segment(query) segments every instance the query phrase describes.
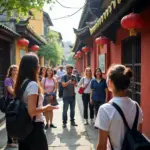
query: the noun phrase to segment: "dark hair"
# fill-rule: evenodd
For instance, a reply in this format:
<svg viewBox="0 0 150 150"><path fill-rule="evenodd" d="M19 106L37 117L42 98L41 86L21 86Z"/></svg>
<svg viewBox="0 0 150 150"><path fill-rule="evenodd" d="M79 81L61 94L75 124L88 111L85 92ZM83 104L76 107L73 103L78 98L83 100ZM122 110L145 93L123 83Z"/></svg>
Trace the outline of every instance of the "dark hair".
<svg viewBox="0 0 150 150"><path fill-rule="evenodd" d="M25 79L30 79L28 80L34 81L38 83L39 91L40 92L42 92L40 85L38 81L38 74L39 60L36 54L32 53L30 53L26 54L26 55L22 57L19 68L19 70L16 83L15 90L15 92L16 96L20 90L21 87L23 82L24 82Z"/></svg>
<svg viewBox="0 0 150 150"><path fill-rule="evenodd" d="M52 72L51 78L52 76L53 78L54 73L53 69L50 67L48 67L46 71L45 77L48 77L48 73L47 75L48 70L51 70Z"/></svg>
<svg viewBox="0 0 150 150"><path fill-rule="evenodd" d="M53 71L54 75L57 74L57 70L54 69Z"/></svg>
<svg viewBox="0 0 150 150"><path fill-rule="evenodd" d="M40 69L39 75L41 76L42 74L43 69L45 68L46 69L45 65L44 67L43 65Z"/></svg>
<svg viewBox="0 0 150 150"><path fill-rule="evenodd" d="M102 79L102 70L100 68L96 68L94 72L94 77L97 78L96 73L98 71L100 71L101 72L101 76L100 76Z"/></svg>
<svg viewBox="0 0 150 150"><path fill-rule="evenodd" d="M117 91L125 90L128 89L129 85L130 85L131 79L133 75L131 69L124 66L125 65L115 64L117 65L112 65L109 69L107 75L108 79L110 79L113 83Z"/></svg>
<svg viewBox="0 0 150 150"><path fill-rule="evenodd" d="M12 76L12 72L14 68L18 68L18 66L16 65L11 65L8 70L7 72L6 79L8 76L8 78Z"/></svg>

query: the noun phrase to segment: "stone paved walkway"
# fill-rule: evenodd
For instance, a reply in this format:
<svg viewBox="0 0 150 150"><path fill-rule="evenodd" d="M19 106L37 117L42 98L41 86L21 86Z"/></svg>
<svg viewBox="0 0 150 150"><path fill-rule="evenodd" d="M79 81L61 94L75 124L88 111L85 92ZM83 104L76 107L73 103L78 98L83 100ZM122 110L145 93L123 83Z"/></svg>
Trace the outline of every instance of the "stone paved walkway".
<svg viewBox="0 0 150 150"><path fill-rule="evenodd" d="M85 127L83 124L83 120L80 109L82 108L81 98L78 94L77 97L77 99L79 103L77 103L76 108L76 123L79 125L76 127L72 127L70 126L70 122L68 122L67 127L68 128L64 129L62 127L62 101L60 100L59 99L60 109L55 111L54 114L54 124L57 125L57 129L48 129L46 132L49 148L49 150L92 150L96 149L94 148L96 144L97 140L97 129L96 131L92 125L90 125ZM6 137L5 124L3 124L0 128L0 150L18 150L16 149L5 148L6 142ZM80 106L80 108L79 110L79 107L77 106Z"/></svg>

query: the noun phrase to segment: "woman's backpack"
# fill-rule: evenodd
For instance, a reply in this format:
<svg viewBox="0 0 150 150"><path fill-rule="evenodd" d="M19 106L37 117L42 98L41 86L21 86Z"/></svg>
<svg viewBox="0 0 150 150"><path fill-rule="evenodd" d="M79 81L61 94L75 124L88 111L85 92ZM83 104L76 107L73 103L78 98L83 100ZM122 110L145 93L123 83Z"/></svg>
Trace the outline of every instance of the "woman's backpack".
<svg viewBox="0 0 150 150"><path fill-rule="evenodd" d="M115 103L113 102L112 104L116 109L122 118L122 119L127 130L125 134L124 140L123 143L121 150L150 150L150 143L137 129L138 124L139 112L139 108L137 104L136 105L136 110L137 110L135 118L132 129L131 130L125 118L125 116L123 112L119 106ZM112 144L111 143L112 150L113 150Z"/></svg>
<svg viewBox="0 0 150 150"><path fill-rule="evenodd" d="M8 106L6 112L6 125L7 131L9 136L18 140L22 140L26 138L32 131L34 127L33 121L35 120L35 116L33 120L32 120L28 113L27 105L22 99L24 92L26 88L30 81L30 80L25 81L25 82L20 90L19 94L16 97ZM37 99L37 103L38 105L38 101Z"/></svg>

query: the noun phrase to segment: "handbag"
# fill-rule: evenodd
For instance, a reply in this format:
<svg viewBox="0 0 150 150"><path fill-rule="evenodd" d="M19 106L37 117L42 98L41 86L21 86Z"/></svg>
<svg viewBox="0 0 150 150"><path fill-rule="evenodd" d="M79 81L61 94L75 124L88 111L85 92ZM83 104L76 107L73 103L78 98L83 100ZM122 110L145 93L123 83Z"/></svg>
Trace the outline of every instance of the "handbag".
<svg viewBox="0 0 150 150"><path fill-rule="evenodd" d="M13 101L13 99L8 98L8 92L5 86L4 89L4 97L3 95L0 99L0 111L4 113L6 113L7 106L8 106L12 99ZM13 85L13 81L10 77L12 83Z"/></svg>
<svg viewBox="0 0 150 150"><path fill-rule="evenodd" d="M91 81L91 79L88 84L87 83L86 87L80 87L78 91L79 94L83 94L85 89L86 89ZM83 84L84 82L84 77L83 79Z"/></svg>

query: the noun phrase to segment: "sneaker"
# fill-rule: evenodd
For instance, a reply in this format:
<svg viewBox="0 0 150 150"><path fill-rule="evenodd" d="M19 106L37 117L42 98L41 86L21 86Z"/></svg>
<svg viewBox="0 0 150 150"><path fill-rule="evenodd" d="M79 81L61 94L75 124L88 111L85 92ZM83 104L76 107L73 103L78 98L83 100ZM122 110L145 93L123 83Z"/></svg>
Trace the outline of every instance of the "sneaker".
<svg viewBox="0 0 150 150"><path fill-rule="evenodd" d="M48 129L48 124L46 124L45 129Z"/></svg>
<svg viewBox="0 0 150 150"><path fill-rule="evenodd" d="M64 123L62 127L65 128L66 128L66 124Z"/></svg>
<svg viewBox="0 0 150 150"><path fill-rule="evenodd" d="M71 125L74 126L78 126L75 122L71 122Z"/></svg>
<svg viewBox="0 0 150 150"><path fill-rule="evenodd" d="M94 119L91 119L91 124L94 125L95 124Z"/></svg>
<svg viewBox="0 0 150 150"><path fill-rule="evenodd" d="M58 128L52 124L50 124L50 128Z"/></svg>
<svg viewBox="0 0 150 150"><path fill-rule="evenodd" d="M84 125L88 125L89 123L88 124L88 119L85 119L84 121Z"/></svg>
<svg viewBox="0 0 150 150"><path fill-rule="evenodd" d="M12 144L7 144L7 147L12 148L17 148L18 147L17 144L11 143Z"/></svg>

